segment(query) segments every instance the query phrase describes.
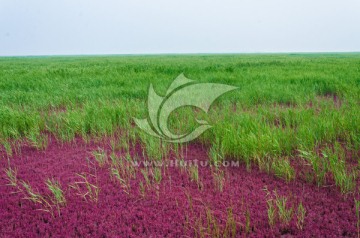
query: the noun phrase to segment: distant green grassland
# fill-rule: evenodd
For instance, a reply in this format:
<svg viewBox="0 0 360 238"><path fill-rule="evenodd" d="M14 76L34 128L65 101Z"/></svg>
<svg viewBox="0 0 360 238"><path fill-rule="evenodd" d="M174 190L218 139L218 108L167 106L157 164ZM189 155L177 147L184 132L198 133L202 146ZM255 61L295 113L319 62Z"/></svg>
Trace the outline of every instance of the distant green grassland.
<svg viewBox="0 0 360 238"><path fill-rule="evenodd" d="M169 127L176 131L190 131L197 127L195 116L208 120L214 127L201 136L197 141L212 146L214 159L229 157L243 160L247 162L256 161L262 166L268 166L264 161L282 157L283 162L268 168L283 173L288 159L302 151L319 154L319 150L331 148L331 152L351 154L354 159L358 159L360 139L360 54L312 54L234 55L173 55L151 56L103 56L55 57L19 57L0 58L0 140L5 147L15 141L27 140L41 146L44 142L42 134L53 135L60 140L69 141L77 136L85 138L108 136L121 132L136 140L139 132L134 126L132 117L145 118L147 114L146 102L149 83L153 84L156 92L163 95L174 78L183 72L188 78L201 82L223 83L239 87L239 89L226 94L218 99L212 107L208 115L188 109L178 110L171 118ZM335 151L336 144L341 145L336 149L344 151Z"/></svg>

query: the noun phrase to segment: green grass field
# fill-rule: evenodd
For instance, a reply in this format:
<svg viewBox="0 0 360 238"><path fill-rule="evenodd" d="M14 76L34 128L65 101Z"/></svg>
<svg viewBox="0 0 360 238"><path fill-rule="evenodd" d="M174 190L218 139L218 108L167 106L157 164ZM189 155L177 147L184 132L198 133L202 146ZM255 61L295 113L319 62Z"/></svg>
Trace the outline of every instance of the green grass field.
<svg viewBox="0 0 360 238"><path fill-rule="evenodd" d="M139 140L144 142L149 154L156 154L158 143L157 139L146 136L134 126L133 117L143 118L147 116L146 102L149 84L153 83L156 93L165 94L167 87L180 73L184 73L186 77L201 82L223 83L239 87L239 89L226 94L217 100L207 115L187 108L179 110L171 117L170 126L174 131L190 131L197 126L194 113L210 122L214 126L193 143L202 143L210 146L210 160L220 160L227 158L244 161L249 168L255 165L288 181L293 180L295 175L292 163L301 158L311 165L317 184L323 184L326 173L331 172L337 185L344 194L355 189L356 167L349 165L358 164L360 140L360 54L352 54L317 54L183 55L143 56L95 56L61 57L18 57L0 58L0 140L6 150L11 154L11 147L16 147L16 142L26 140L38 149L46 149L47 139L44 135L52 135L62 141L70 141L77 137L82 137L86 140L119 134L126 135L127 142Z"/></svg>

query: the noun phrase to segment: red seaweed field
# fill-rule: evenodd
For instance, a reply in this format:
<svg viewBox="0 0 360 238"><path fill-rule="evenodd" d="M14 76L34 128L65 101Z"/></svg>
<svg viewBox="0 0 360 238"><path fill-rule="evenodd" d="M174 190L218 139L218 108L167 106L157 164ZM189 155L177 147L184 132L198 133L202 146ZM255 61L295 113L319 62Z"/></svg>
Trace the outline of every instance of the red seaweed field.
<svg viewBox="0 0 360 238"><path fill-rule="evenodd" d="M45 151L38 151L27 145L20 146L20 152L8 160L1 160L1 168L12 168L16 174L18 186L11 186L8 176L1 172L0 231L3 237L61 237L65 236L92 237L189 237L205 235L231 235L252 237L293 236L310 237L357 236L355 208L353 196L343 196L335 186L320 187L300 180L288 183L264 172L255 167L250 170L243 164L215 169L209 166L201 166L200 161L207 160L208 149L199 144L188 145L185 160L198 161L199 180L193 179L186 166L159 166L162 176L161 181L156 181L153 172L155 165L147 168L139 163L130 179L128 189L111 175L110 161L106 161L100 166L91 153L103 147L103 153L111 153L107 142L87 143L80 139L70 143L59 143L53 138ZM275 215L274 224L270 225L268 218L268 203L274 200L274 208L280 198L286 198L286 207L293 210L291 217L287 222L281 221L279 216ZM63 191L66 202L57 205L45 183L48 178L58 181ZM26 181L31 187L33 191L49 203L33 200L21 186L20 181ZM84 178L78 175L87 175L87 181L94 186L89 190L81 183L78 189L73 187L77 182L84 182ZM297 210L300 202L306 210L306 215L302 225ZM141 162L141 146L131 149L131 155L138 155ZM220 189L215 179L216 173L223 175ZM148 171L149 185L141 171ZM142 191L140 183L145 187Z"/></svg>

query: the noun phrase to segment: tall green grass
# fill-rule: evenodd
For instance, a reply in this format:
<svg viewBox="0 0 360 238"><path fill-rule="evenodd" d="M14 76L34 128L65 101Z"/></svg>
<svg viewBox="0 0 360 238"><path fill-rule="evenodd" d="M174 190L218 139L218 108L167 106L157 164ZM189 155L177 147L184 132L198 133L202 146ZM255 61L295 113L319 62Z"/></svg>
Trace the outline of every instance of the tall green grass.
<svg viewBox="0 0 360 238"><path fill-rule="evenodd" d="M299 150L315 154L318 149L339 143L357 161L360 144L360 54L301 54L245 55L194 55L130 56L56 57L14 57L0 58L0 142L11 155L10 147L14 141L25 140L37 149L45 149L48 142L46 136L51 135L62 141L70 141L78 136L87 140L92 137L112 136L121 134L130 137L127 141L133 143L137 140L145 147L147 156L156 159L166 156L167 149L155 139L149 139L134 127L133 117L143 118L147 116L146 100L149 83L153 84L156 92L163 95L174 78L183 72L188 78L198 81L229 84L240 88L220 97L213 105L208 115L186 108L177 110L170 118L169 123L174 132L189 132L198 126L195 118L207 120L214 127L196 140L211 147L210 157L215 161L230 158L244 161L250 169L253 163L288 180L295 178L290 162L299 157ZM339 186L347 182L339 182Z"/></svg>

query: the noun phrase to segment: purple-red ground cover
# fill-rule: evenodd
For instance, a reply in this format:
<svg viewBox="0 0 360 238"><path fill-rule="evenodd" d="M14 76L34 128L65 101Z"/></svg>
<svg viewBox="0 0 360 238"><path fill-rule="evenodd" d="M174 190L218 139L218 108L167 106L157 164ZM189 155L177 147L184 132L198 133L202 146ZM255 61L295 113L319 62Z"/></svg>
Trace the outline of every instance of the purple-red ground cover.
<svg viewBox="0 0 360 238"><path fill-rule="evenodd" d="M136 178L131 180L129 194L126 193L119 183L110 176L109 166L98 166L91 153L101 147L110 152L109 143L85 143L79 138L73 142L62 144L52 138L47 149L42 152L23 144L20 152L7 159L5 152L1 152L0 201L0 237L163 237L191 237L202 234L206 234L215 229L213 223L209 229L207 221L210 213L218 226L221 234L231 231L231 224L236 224L236 236L265 237L293 236L302 237L337 237L341 236L356 237L357 233L354 194L342 195L336 186L319 187L300 179L287 183L280 179L261 171L254 165L249 172L244 164L234 167L222 168L226 177L222 193L214 185L213 173L209 167L199 167L200 190L195 181L191 181L190 175L178 167L162 168L162 179L160 183L147 187L141 195L140 182L146 184L139 168L136 172ZM43 206L24 198L24 194L9 184L5 171L9 166L17 171L17 179L29 182L34 190L46 197L51 195L44 182L50 177L60 181L67 203L51 213L42 210ZM293 206L293 217L288 226L278 221L271 227L268 220L267 203L268 197L264 188L271 192L276 191L279 196L286 196L288 200L288 207ZM81 179L76 173L96 174L96 178L89 176L89 181L99 187L98 202L91 200L88 195L86 200L71 186ZM200 144L188 145L188 153L184 160L208 160L207 149ZM297 228L296 208L300 202L304 205L306 212L303 229ZM131 151L132 154L142 155L139 146ZM234 223L229 223L229 217L233 217Z"/></svg>

